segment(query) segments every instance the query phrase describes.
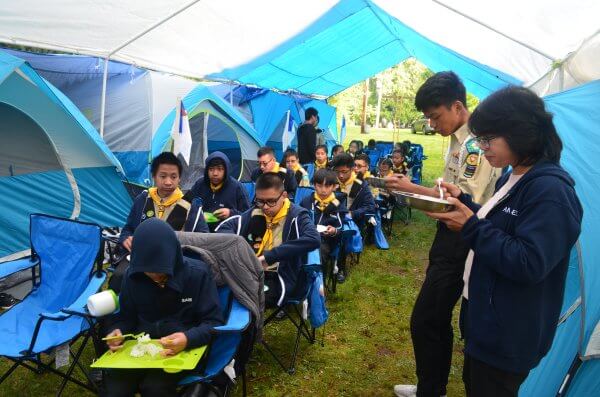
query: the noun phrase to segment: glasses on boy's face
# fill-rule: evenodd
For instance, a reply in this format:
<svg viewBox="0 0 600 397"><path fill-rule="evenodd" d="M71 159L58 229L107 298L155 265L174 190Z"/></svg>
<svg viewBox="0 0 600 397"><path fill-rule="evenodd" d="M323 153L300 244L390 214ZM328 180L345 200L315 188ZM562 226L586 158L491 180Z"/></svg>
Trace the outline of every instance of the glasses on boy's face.
<svg viewBox="0 0 600 397"><path fill-rule="evenodd" d="M490 142L495 139L499 137L497 136L480 136L475 138L475 141L479 148L484 149L482 150L489 149L490 145Z"/></svg>
<svg viewBox="0 0 600 397"><path fill-rule="evenodd" d="M283 190L280 195L277 198L273 199L261 200L263 199L254 199L253 204L256 208L263 208L265 205L270 208L276 206L279 200L282 196L283 194Z"/></svg>
<svg viewBox="0 0 600 397"><path fill-rule="evenodd" d="M266 161L257 161L259 167L267 167L274 159L273 157Z"/></svg>

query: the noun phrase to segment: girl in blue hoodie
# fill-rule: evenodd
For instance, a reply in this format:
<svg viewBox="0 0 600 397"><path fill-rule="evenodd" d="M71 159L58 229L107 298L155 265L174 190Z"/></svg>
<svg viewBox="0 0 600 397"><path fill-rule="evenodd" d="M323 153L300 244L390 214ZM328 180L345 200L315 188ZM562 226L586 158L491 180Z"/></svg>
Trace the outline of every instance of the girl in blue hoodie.
<svg viewBox="0 0 600 397"><path fill-rule="evenodd" d="M517 396L520 385L550 349L560 314L571 248L579 236L583 211L574 188L574 181L560 165L562 143L552 122L552 115L546 112L543 101L532 92L522 87L507 87L492 94L477 107L469 121L469 127L477 137L478 144L493 167L503 168L510 165L513 169L497 182L495 195L483 206L476 204L455 185L443 184L455 209L451 212L428 215L443 222L452 230L460 231L470 250L465 264L462 318L465 340L465 359L463 378L468 396Z"/></svg>

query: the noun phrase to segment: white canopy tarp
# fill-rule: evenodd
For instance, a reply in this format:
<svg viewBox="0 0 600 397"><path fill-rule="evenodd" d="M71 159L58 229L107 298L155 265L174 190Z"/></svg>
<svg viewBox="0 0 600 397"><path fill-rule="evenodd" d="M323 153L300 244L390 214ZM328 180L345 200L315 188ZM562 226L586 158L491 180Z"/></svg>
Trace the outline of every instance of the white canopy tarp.
<svg viewBox="0 0 600 397"><path fill-rule="evenodd" d="M304 31L329 10L340 3L353 3L348 12L355 12L357 6L371 7L372 1L334 0L279 1L267 0L256 2L225 0L168 0L106 0L99 2L92 0L55 0L48 2L36 0L0 3L0 42L100 56L135 64L142 67L193 77L202 77L245 64L283 44ZM502 2L469 0L402 0L375 0L375 4L400 21L435 42L480 63L515 77L542 94L548 93L561 82L565 88L600 77L598 41L600 2L596 0L506 0ZM555 68L567 59L561 70ZM577 55L580 48L584 55Z"/></svg>

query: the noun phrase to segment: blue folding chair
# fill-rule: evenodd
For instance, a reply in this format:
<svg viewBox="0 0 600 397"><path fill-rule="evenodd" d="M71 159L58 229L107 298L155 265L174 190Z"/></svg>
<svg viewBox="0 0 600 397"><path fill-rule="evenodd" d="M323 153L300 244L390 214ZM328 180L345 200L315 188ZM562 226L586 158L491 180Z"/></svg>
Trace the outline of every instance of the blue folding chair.
<svg viewBox="0 0 600 397"><path fill-rule="evenodd" d="M80 357L90 338L97 339L94 329L95 320L86 313L85 308L88 297L99 291L106 278L106 273L102 271L101 228L97 225L33 213L30 218L31 258L0 265L0 277L7 277L9 271L16 271L39 266L40 277L39 282L34 280L33 290L22 301L0 316L0 355L15 363L0 377L0 384L10 376L17 367L21 366L40 374L44 369L63 378L56 395L60 395L69 381L95 393L96 388L88 373L79 362ZM65 344L69 345L70 355L73 361L64 373L54 368L51 363L43 362L41 355ZM73 372L76 366L81 370L88 380L87 384L73 377ZM81 336L83 341L74 354L70 349Z"/></svg>
<svg viewBox="0 0 600 397"><path fill-rule="evenodd" d="M372 172L376 171L377 165L379 161L379 160L382 156L381 152L378 150L367 150L366 152L369 157L370 161L371 167L370 171Z"/></svg>
<svg viewBox="0 0 600 397"><path fill-rule="evenodd" d="M299 205L305 197L312 195L315 191L313 187L298 187L295 194L294 199L294 204Z"/></svg>
<svg viewBox="0 0 600 397"><path fill-rule="evenodd" d="M294 325L296 331L294 347L289 365L286 365L283 361L273 350L263 337L261 341L262 344L283 370L291 374L295 373L295 364L299 348L301 337L304 337L309 343L313 344L316 340L314 327L313 329L308 320L308 314L297 307L306 303L311 292L313 272L320 272L321 267L320 254L320 250L316 249L308 253L306 263L303 267L306 277L306 281L304 285L298 286L294 292L295 296L286 296L281 304L275 308L271 314L265 319L264 324L265 327L275 319L279 313L283 313L285 317ZM291 308L292 314L287 310Z"/></svg>
<svg viewBox="0 0 600 397"><path fill-rule="evenodd" d="M249 310L240 304L234 297L228 286L223 286L218 288L219 299L223 316L226 320L226 324L221 326L215 327L211 330L212 338L208 348L204 364L197 374L193 374L186 377L179 382L179 386L186 387L198 383L212 385L217 377L222 374L226 366L240 353L240 349L245 331L252 325L252 316ZM246 378L245 365L238 366L242 376L243 395L246 396ZM230 393L229 384L225 387L223 395L226 396ZM241 360L237 359L236 364Z"/></svg>
<svg viewBox="0 0 600 397"><path fill-rule="evenodd" d="M381 157L386 157L392 153L394 148L394 144L393 142L385 141L379 141L376 143L376 147L381 153Z"/></svg>
<svg viewBox="0 0 600 397"><path fill-rule="evenodd" d="M249 200L252 204L253 199L254 201L255 190L255 186L254 182L250 181L244 181L246 182L241 182L242 186L245 188L248 195Z"/></svg>
<svg viewBox="0 0 600 397"><path fill-rule="evenodd" d="M308 163L310 164L305 164L301 166L307 171L308 177L312 184L312 180L314 175L315 170L315 166L314 163Z"/></svg>

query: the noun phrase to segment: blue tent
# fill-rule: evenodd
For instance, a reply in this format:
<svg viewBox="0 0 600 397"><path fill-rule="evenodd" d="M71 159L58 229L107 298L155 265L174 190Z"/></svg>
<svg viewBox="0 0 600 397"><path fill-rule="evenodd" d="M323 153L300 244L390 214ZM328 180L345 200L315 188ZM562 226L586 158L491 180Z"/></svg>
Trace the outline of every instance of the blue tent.
<svg viewBox="0 0 600 397"><path fill-rule="evenodd" d="M24 61L0 51L0 156L0 223L0 261L24 254L29 246L29 214L42 213L93 222L108 226L122 226L132 202L119 177L120 165L88 121L66 97L43 79Z"/></svg>
<svg viewBox="0 0 600 397"><path fill-rule="evenodd" d="M192 153L189 166L184 167L180 186L185 190L189 189L198 178L203 175L205 155L217 150L227 154L232 164L231 176L244 180L249 179L251 172L256 166L256 154L260 146L260 138L248 121L228 103L214 93L205 85L199 85L182 100L188 115L192 137ZM170 152L172 142L170 135L175 116L175 108L164 119L153 136L151 153L153 157L166 150Z"/></svg>

